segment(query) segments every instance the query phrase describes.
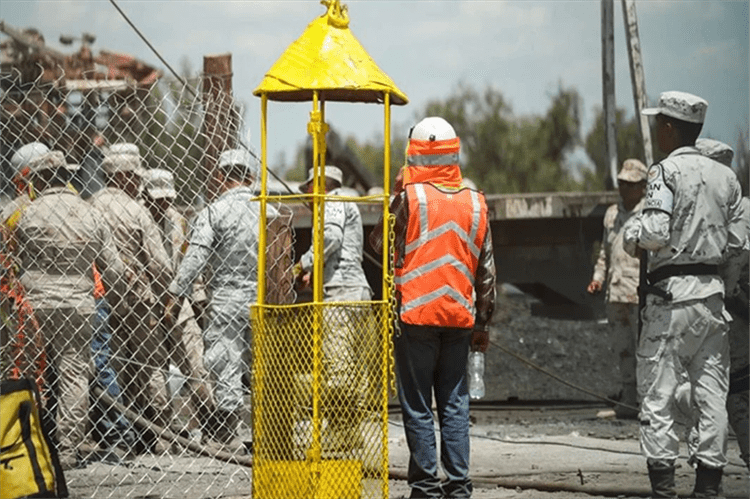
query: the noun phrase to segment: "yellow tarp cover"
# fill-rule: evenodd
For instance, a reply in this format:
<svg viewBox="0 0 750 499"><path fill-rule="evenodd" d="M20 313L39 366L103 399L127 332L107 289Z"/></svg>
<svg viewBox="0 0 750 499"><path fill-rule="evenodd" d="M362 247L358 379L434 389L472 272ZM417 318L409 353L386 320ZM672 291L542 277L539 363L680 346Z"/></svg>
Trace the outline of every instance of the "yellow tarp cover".
<svg viewBox="0 0 750 499"><path fill-rule="evenodd" d="M409 100L395 85L393 81L377 66L348 28L347 6L340 7L338 0L322 0L328 9L325 14L311 22L303 34L291 44L271 68L253 94L259 96L266 92L269 100L284 101L312 101L313 90L319 90L323 99L329 101L370 102L383 103L385 91L391 94L390 103L396 105L406 104Z"/></svg>

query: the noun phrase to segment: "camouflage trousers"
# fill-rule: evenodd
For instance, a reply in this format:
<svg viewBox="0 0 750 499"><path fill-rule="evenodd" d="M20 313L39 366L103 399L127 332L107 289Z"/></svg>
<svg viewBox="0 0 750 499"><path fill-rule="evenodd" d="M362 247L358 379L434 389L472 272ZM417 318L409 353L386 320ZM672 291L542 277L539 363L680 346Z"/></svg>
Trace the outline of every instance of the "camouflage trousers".
<svg viewBox="0 0 750 499"><path fill-rule="evenodd" d="M649 294L644 312L644 324L637 352L637 373L639 396L641 400L640 425L641 448L649 462L673 463L679 455L679 440L674 423L680 412L680 386L688 386L695 419L696 441L690 447L692 461L698 460L707 467L720 468L727 464L728 421L726 403L729 384L729 364L728 319L721 296L717 294L704 299L671 303Z"/></svg>
<svg viewBox="0 0 750 499"><path fill-rule="evenodd" d="M57 388L56 433L60 454L62 458L75 457L75 449L84 441L88 419L88 388L93 369L93 364L89 345L92 334L92 314L82 314L71 308L60 308L56 309L36 309L35 314L45 339L45 347L51 366L55 369L57 380Z"/></svg>
<svg viewBox="0 0 750 499"><path fill-rule="evenodd" d="M637 407L638 406L636 382L636 341L638 333L638 305L633 303L611 302L606 305L607 316L611 331L614 350L619 359L621 390L622 396L620 400L622 403Z"/></svg>
<svg viewBox="0 0 750 499"><path fill-rule="evenodd" d="M114 364L128 406L165 429L171 423L172 412L166 379L169 361L169 356L163 329L159 326L156 312L145 303L136 303L124 316L114 312L110 317L110 324L113 332Z"/></svg>
<svg viewBox="0 0 750 499"><path fill-rule="evenodd" d="M729 332L730 356L730 385L726 406L730 425L735 433L740 450L740 457L747 467L750 468L750 438L749 417L750 393L748 389L748 367L749 343L750 337L747 320L733 314ZM689 456L694 456L699 443L698 420L698 412L691 399L690 381L685 373L683 382L677 389L676 403L679 415L678 421L686 426L686 437Z"/></svg>
<svg viewBox="0 0 750 499"><path fill-rule="evenodd" d="M208 310L208 324L203 334L204 349L203 360L205 368L208 372L213 385L214 402L217 409L230 413L238 410L244 406L244 396L246 391L242 379L243 374L247 373L251 364L251 340L248 308L237 303L210 303Z"/></svg>

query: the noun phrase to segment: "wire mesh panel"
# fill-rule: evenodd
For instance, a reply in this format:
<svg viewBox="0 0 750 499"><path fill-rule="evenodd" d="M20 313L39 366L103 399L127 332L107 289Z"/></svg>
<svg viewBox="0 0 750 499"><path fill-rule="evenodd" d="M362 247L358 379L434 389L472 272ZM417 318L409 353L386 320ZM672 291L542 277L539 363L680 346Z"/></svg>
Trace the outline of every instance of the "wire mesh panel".
<svg viewBox="0 0 750 499"><path fill-rule="evenodd" d="M388 308L383 302L327 302L283 307L259 307L254 313L253 327L256 332L254 355L255 391L255 412L254 497L259 498L370 498L387 497L387 434Z"/></svg>
<svg viewBox="0 0 750 499"><path fill-rule="evenodd" d="M254 275L265 273L267 304L292 304L295 300L292 278L294 237L291 208L269 202L266 232L266 269L257 269L258 233L258 201L252 200L258 183L242 186L251 193L240 202L226 202L230 185L216 174L219 155L231 147L246 150L237 138L243 124L231 95L210 90L203 79L191 86L164 80L146 85L103 78L68 79L59 68L33 67L7 70L3 67L0 93L2 149L2 251L0 375L4 378L32 377L43 392L45 422L60 451L68 487L73 497L213 497L250 494L252 477L252 359L255 339L250 328L249 307L255 300ZM32 141L63 154L63 164L17 156ZM184 266L198 265L187 292L177 292L173 282ZM224 200L239 222L226 228L231 217L211 218L211 208ZM248 232L238 250L222 254L217 248L239 232ZM287 459L299 459L293 438L304 438L305 432L292 425ZM136 167L127 169L131 153L142 158ZM290 357L289 373L302 360ZM367 309L366 317L380 317L376 311ZM302 383L300 377L281 382ZM356 410L365 413L364 400Z"/></svg>

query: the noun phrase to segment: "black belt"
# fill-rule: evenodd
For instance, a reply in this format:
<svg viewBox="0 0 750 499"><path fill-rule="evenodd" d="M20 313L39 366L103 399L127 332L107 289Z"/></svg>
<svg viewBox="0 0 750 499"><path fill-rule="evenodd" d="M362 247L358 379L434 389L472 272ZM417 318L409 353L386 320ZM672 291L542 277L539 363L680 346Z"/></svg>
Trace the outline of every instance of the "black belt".
<svg viewBox="0 0 750 499"><path fill-rule="evenodd" d="M669 277L691 275L697 276L700 275L718 275L718 265L702 264L685 264L683 265L669 265L661 267L647 274L648 283L652 285Z"/></svg>
<svg viewBox="0 0 750 499"><path fill-rule="evenodd" d="M718 275L718 266L707 264L685 264L683 265L669 265L661 267L647 274L647 282L644 286L644 290L646 294L653 294L662 298L667 301L671 301L673 297L670 292L654 286L654 284L670 277L690 275Z"/></svg>

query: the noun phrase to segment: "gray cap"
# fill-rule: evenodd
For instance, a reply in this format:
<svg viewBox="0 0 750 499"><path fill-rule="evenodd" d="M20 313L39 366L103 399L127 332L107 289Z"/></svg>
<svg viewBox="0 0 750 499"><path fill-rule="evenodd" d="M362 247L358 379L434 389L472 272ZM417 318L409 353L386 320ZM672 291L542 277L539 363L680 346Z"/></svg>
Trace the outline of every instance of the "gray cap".
<svg viewBox="0 0 750 499"><path fill-rule="evenodd" d="M164 169L154 168L145 171L142 186L151 198L156 199L167 198L174 199L177 194L174 185L174 177L172 172Z"/></svg>
<svg viewBox="0 0 750 499"><path fill-rule="evenodd" d="M253 179L257 179L260 172L260 167L258 163L247 150L241 149L230 149L225 151L220 155L218 167L224 170L237 166L241 166L245 168L246 175L253 177Z"/></svg>
<svg viewBox="0 0 750 499"><path fill-rule="evenodd" d="M637 183L648 180L647 179L648 168L640 160L631 158L624 161L621 169L617 176L617 179L627 182Z"/></svg>
<svg viewBox="0 0 750 499"><path fill-rule="evenodd" d="M73 164L67 164L63 153L59 151L50 151L31 160L28 164L30 171L30 175L36 174L45 170L54 170L60 168L73 172L78 170L80 166Z"/></svg>
<svg viewBox="0 0 750 499"><path fill-rule="evenodd" d="M734 153L733 149L727 144L717 140L705 138L698 138L695 143L695 147L704 155L729 167L730 167L733 159Z"/></svg>
<svg viewBox="0 0 750 499"><path fill-rule="evenodd" d="M339 185L343 185L343 173L341 169L335 166L329 165L324 165L324 174L326 178L337 181ZM306 192L308 188L310 183L314 180L314 170L311 169L308 174L308 178L304 183L299 186L300 192Z"/></svg>
<svg viewBox="0 0 750 499"><path fill-rule="evenodd" d="M705 100L695 95L689 93L677 91L668 91L660 94L657 107L643 109L641 114L648 115L654 115L661 114L692 123L704 123L706 113L708 104Z"/></svg>
<svg viewBox="0 0 750 499"><path fill-rule="evenodd" d="M11 163L15 175L21 174L23 169L28 165L30 161L46 153L50 152L50 150L47 146L40 142L31 142L19 148L14 154L11 159Z"/></svg>
<svg viewBox="0 0 750 499"><path fill-rule="evenodd" d="M102 163L102 168L106 173L111 175L120 172L133 172L141 176L146 172L142 166L142 160L137 145L130 143L118 143L110 146L106 153Z"/></svg>

